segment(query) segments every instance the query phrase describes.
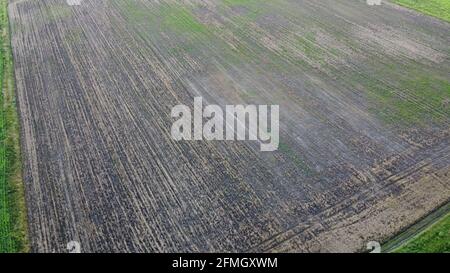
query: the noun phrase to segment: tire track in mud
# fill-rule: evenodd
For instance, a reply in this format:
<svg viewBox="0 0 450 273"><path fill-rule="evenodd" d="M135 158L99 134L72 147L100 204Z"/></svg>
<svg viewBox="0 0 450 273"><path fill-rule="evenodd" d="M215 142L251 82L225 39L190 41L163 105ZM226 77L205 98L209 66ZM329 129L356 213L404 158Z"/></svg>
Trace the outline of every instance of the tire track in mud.
<svg viewBox="0 0 450 273"><path fill-rule="evenodd" d="M270 250L279 246L287 242L300 234L305 232L317 223L322 223L323 215L334 215L343 212L348 208L357 207L359 202L366 202L371 198L360 199L361 196L367 196L368 192L374 197L382 199L387 192L389 192L388 188L401 185L401 181L414 175L422 174L424 169L435 163L443 160L450 161L450 147L445 147L439 150L437 154L433 154L432 158L428 158L418 163L399 173L394 174L388 177L376 184L371 188L365 190L327 209L296 226L288 229L264 242L259 245L254 247L248 251L257 252L270 252ZM444 189L450 192L450 184L443 184ZM344 218L339 220L345 224L346 219ZM436 180L440 180L437 177ZM347 216L351 217L352 215Z"/></svg>

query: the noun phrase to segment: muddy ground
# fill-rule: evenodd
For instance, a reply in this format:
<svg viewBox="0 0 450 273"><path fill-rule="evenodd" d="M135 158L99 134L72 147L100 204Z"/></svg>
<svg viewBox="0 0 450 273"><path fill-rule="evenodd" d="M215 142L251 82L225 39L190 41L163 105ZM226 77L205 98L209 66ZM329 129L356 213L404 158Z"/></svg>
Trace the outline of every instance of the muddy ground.
<svg viewBox="0 0 450 273"><path fill-rule="evenodd" d="M269 1L241 0L205 1L83 0L79 6L70 6L63 0L12 0L9 7L18 99L21 119L25 182L32 250L40 252L64 252L68 241L79 240L83 251L93 252L254 251L288 251L297 252L360 251L371 240L383 241L450 199L450 58L450 24L388 3L378 6L367 6L366 1L336 0L277 0ZM258 143L223 141L173 141L170 135L172 107L180 103L191 105L195 96L202 96L207 104L280 104L280 149L275 152L260 152Z"/></svg>

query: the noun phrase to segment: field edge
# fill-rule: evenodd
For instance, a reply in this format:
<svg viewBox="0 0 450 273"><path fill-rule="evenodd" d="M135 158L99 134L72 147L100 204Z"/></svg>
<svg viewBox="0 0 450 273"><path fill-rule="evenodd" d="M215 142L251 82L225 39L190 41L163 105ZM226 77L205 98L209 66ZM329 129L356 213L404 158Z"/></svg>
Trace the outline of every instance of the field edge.
<svg viewBox="0 0 450 273"><path fill-rule="evenodd" d="M427 236L426 234L431 234L435 233L436 226L438 226L447 221L448 222L450 218L450 200L445 203L420 219L413 224L407 227L397 234L383 243L382 248L383 253L414 253L407 250L409 247L419 241L424 235ZM431 253L429 244L424 244L426 245L422 245L422 253ZM416 253L417 251L413 252Z"/></svg>
<svg viewBox="0 0 450 273"><path fill-rule="evenodd" d="M0 100L2 104L1 120L0 149L2 173L0 175L0 182L4 192L2 203L5 204L3 216L10 219L2 219L0 229L3 233L0 242L0 252L12 253L17 252L29 252L30 249L28 237L28 226L24 184L22 173L22 160L20 140L20 127L18 110L15 92L15 80L13 58L11 45L9 20L8 13L8 0L0 0L0 11L1 47L0 51L1 61L0 70L2 75L1 80L2 92Z"/></svg>
<svg viewBox="0 0 450 273"><path fill-rule="evenodd" d="M449 23L450 23L450 11L445 11L444 7L442 12L442 10L437 10L433 8L428 5L429 9L423 9L425 8L420 6L420 1L419 2L415 1L414 2L402 0L389 0L393 3L398 5L415 11L419 13L433 17ZM449 7L450 9L450 3L449 5L448 9Z"/></svg>

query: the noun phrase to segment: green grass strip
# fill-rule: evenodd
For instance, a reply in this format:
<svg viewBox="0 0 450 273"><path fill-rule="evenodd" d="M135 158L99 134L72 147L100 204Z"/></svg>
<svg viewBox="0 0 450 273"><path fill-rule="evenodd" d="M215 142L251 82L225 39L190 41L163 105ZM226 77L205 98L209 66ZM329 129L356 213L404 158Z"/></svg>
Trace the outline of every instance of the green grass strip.
<svg viewBox="0 0 450 273"><path fill-rule="evenodd" d="M416 10L425 14L433 16L444 20L450 22L450 0L393 0L393 2L406 7Z"/></svg>
<svg viewBox="0 0 450 273"><path fill-rule="evenodd" d="M420 234L403 245L393 252L400 253L450 253L450 214L447 214L445 217Z"/></svg>
<svg viewBox="0 0 450 273"><path fill-rule="evenodd" d="M21 167L20 144L19 139L20 133L15 97L15 90L13 62L9 32L9 22L7 12L8 0L0 0L0 85L2 89L0 96L0 201L0 253L24 252L28 251L27 222L23 183L21 172Z"/></svg>

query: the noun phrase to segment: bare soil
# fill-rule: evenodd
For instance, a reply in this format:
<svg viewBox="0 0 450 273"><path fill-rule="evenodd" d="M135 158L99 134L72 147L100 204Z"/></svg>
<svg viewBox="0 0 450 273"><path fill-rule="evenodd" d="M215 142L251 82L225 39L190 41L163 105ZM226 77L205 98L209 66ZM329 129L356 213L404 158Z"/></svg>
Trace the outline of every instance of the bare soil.
<svg viewBox="0 0 450 273"><path fill-rule="evenodd" d="M68 241L77 240L86 252L263 251L322 252L363 250L369 240L383 241L450 200L450 108L444 103L450 96L450 24L386 3L381 6L369 6L363 1L340 0L206 1L83 0L80 6L69 6L62 0L11 0L9 9L18 98L22 127L22 149L32 252L64 252ZM280 104L281 144L277 153L261 153L256 142L174 142L170 135L172 107L180 103L190 105L199 94L209 104Z"/></svg>

